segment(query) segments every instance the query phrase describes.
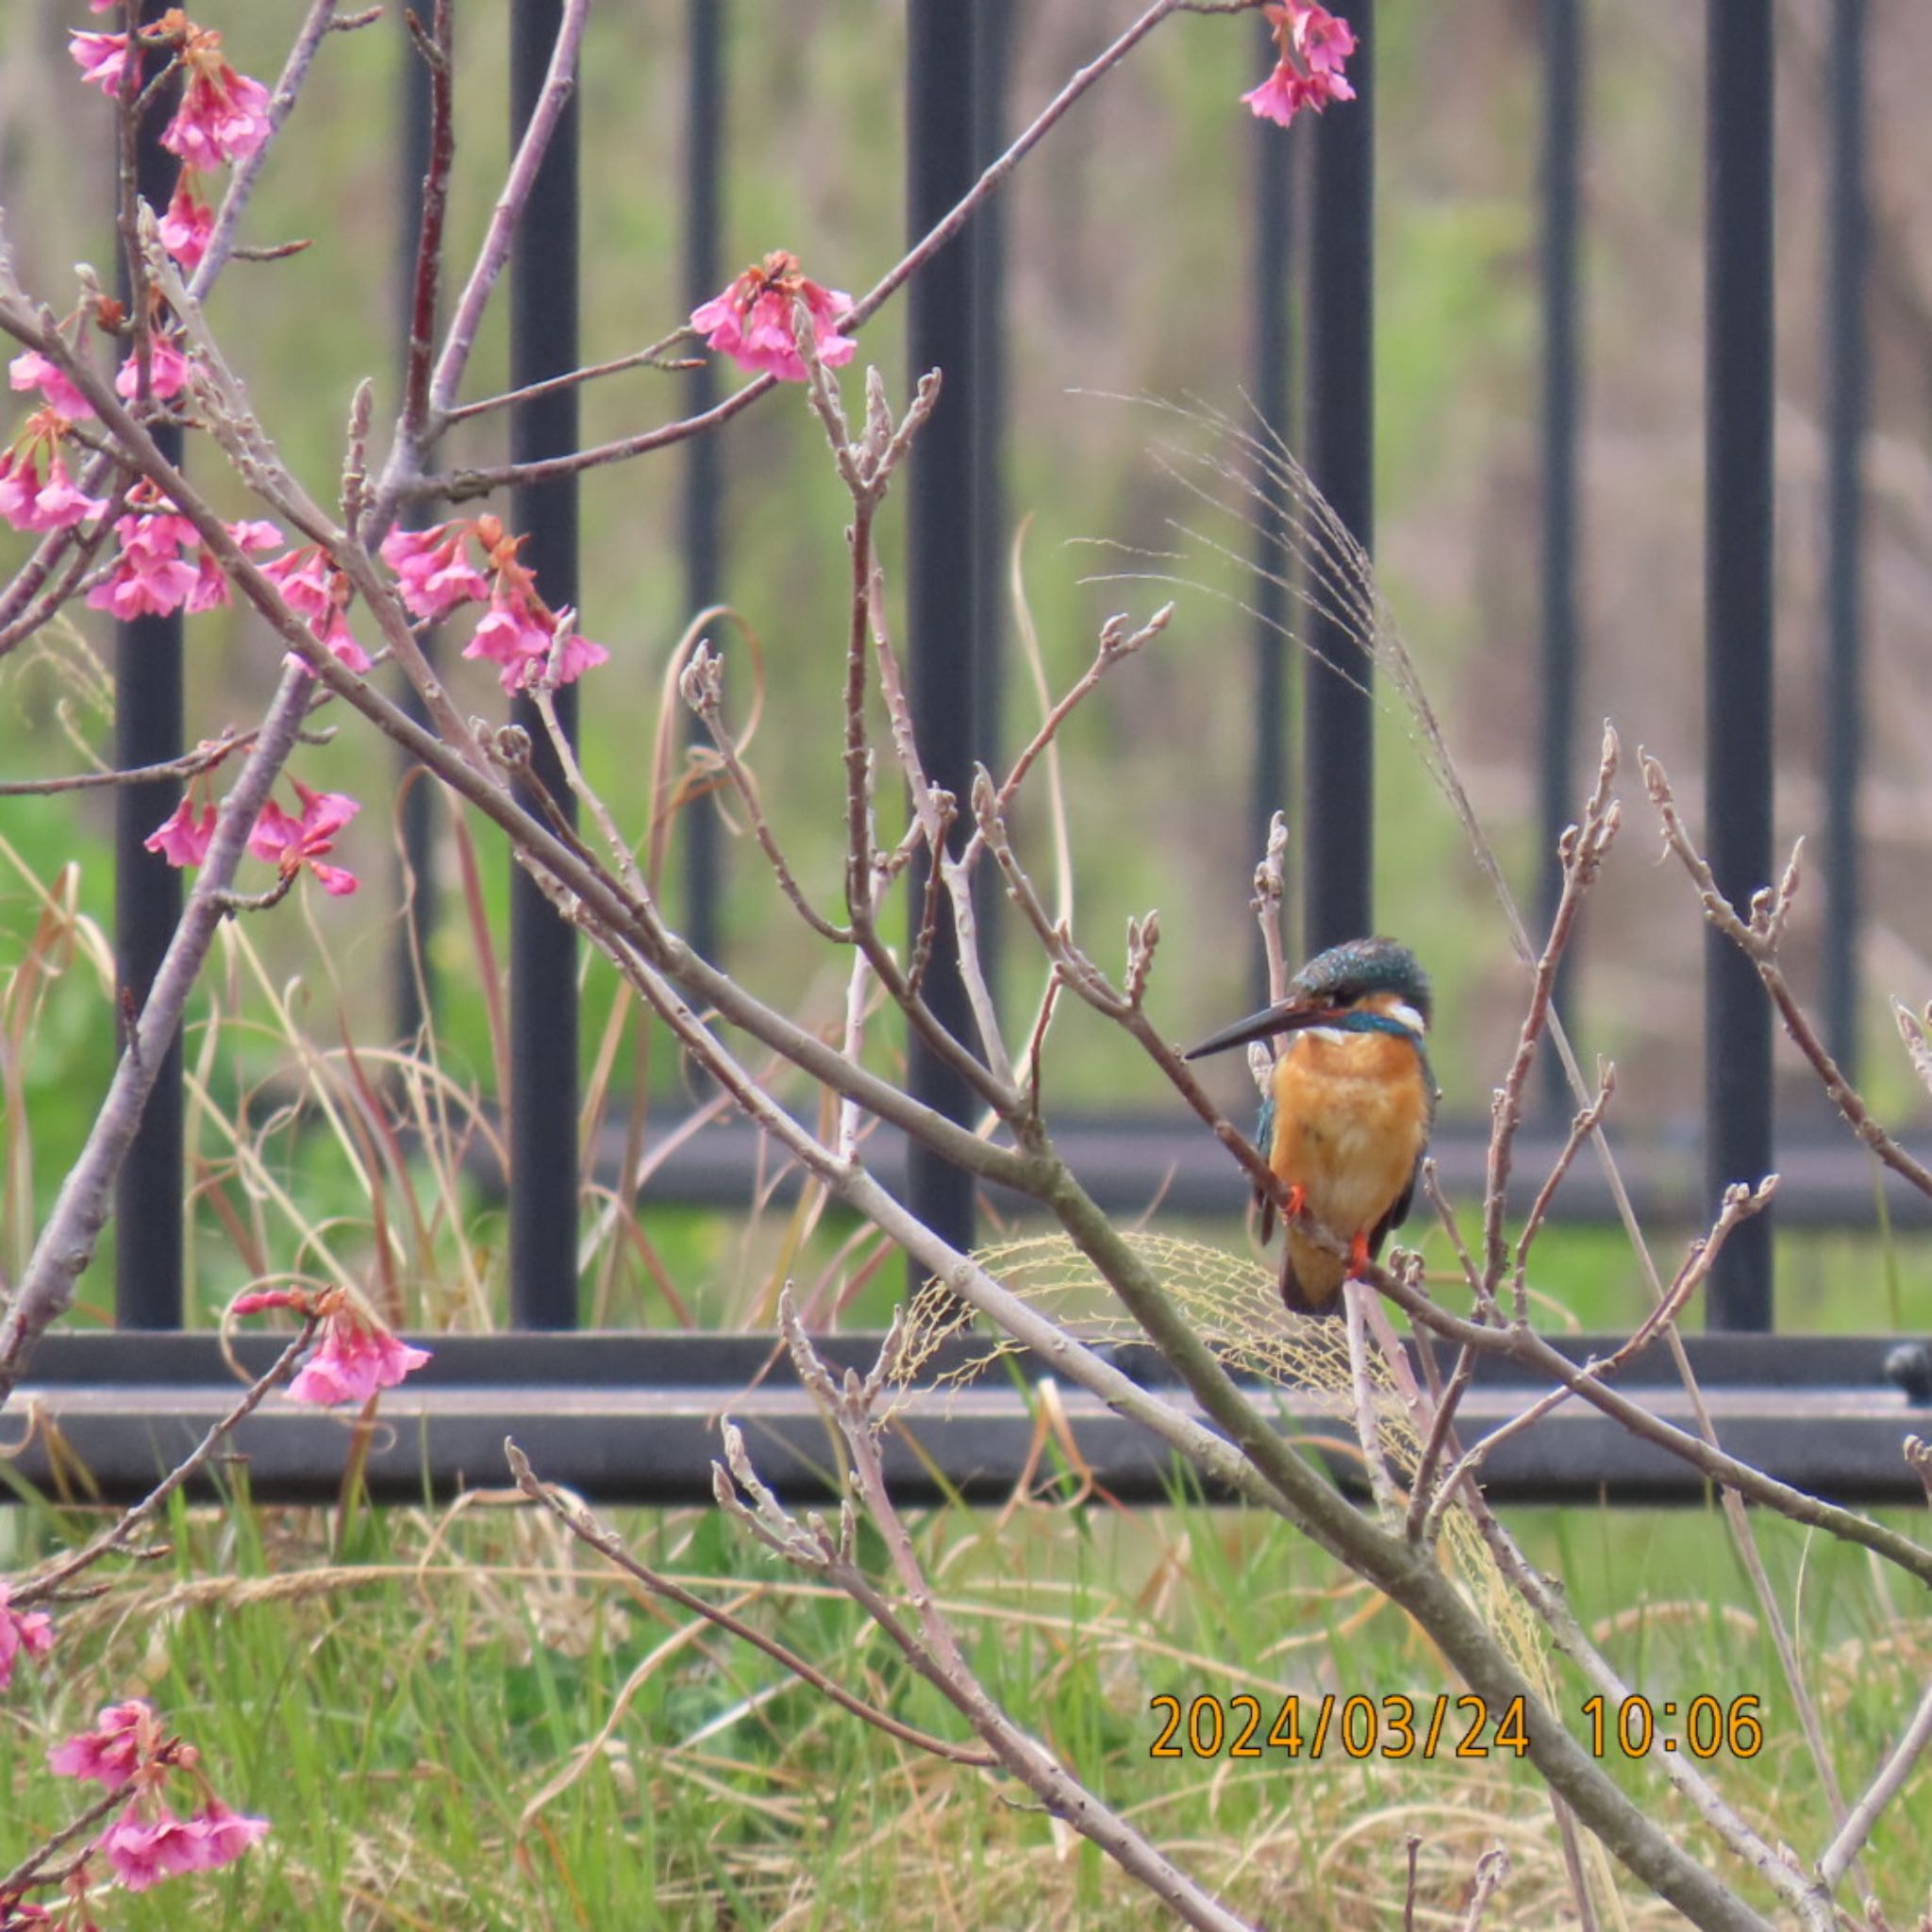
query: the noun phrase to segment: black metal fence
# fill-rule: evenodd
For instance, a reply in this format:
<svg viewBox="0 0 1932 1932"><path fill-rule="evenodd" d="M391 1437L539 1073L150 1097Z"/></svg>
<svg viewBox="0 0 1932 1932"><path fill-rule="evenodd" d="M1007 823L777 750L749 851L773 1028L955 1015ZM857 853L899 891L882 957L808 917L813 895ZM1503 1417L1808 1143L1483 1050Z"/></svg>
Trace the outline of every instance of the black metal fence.
<svg viewBox="0 0 1932 1932"><path fill-rule="evenodd" d="M1765 0L1707 0L1707 840L1720 886L1745 901L1772 871L1773 9ZM943 367L950 399L923 440L906 506L912 707L928 772L961 796L1000 739L1005 219L995 197L910 285L909 368ZM765 1348L742 1339L539 1336L442 1340L418 1407L399 1407L370 1474L383 1495L497 1478L496 1444L512 1409L540 1437L546 1472L613 1495L668 1498L700 1494L711 1416L764 1363ZM1375 15L1392 0L1354 0L1356 103L1290 132L1257 125L1254 146L1251 395L1273 422L1304 424L1310 474L1357 537L1372 543ZM1830 90L1828 647L1824 655L1826 1023L1841 1063L1857 1062L1861 512L1858 457L1865 415L1863 0L1833 0ZM1578 328L1579 187L1587 33L1583 0L1544 0L1541 274L1543 326L1540 817L1545 851L1576 808L1577 675L1590 644L1578 613L1578 419L1589 358ZM1373 702L1356 646L1317 619L1306 657L1283 644L1285 544L1264 529L1255 646L1253 848L1277 802L1299 799L1309 947L1373 929ZM518 1331L571 1330L578 1320L575 939L519 874L511 906L510 1318ZM1906 1500L1883 1342L1753 1341L1704 1339L1698 1360L1730 1407L1736 1446L1788 1477L1843 1494ZM132 1490L218 1403L223 1372L203 1337L51 1336L34 1370L34 1392L109 1491ZM958 200L1006 140L1013 10L1008 1L908 0L907 223L916 238ZM1772 1014L1748 963L1716 939L1707 953L1706 1177L1701 1191L1667 1158L1637 1189L1690 1211L1773 1165ZM539 382L577 363L579 116L574 104L550 148L510 266L511 386ZM182 1122L178 1051L161 1078L120 1187L117 1315L123 1330L181 1327ZM724 0L688 0L683 285L693 306L722 283L723 141L730 101ZM1505 1493L1687 1496L1701 1486L1591 1422L1572 1418L1524 1434L1489 1472ZM1165 1139L1158 1124L1112 1122L1062 1137L1101 1199L1141 1200L1147 1176L1164 1175L1176 1207L1232 1206L1240 1185L1205 1136ZM171 804L135 787L120 794L119 974L139 1000L178 909L178 877L140 846ZM123 626L119 658L124 763L158 762L182 749L179 617ZM719 445L701 437L684 446L684 601L694 610L716 601L725 581ZM510 513L553 605L577 602L576 486L568 478L517 491ZM968 1427L936 1420L941 1461L974 1492L1010 1479L1026 1440L1016 1392ZM1773 1327L1770 1219L1748 1223L1725 1249L1708 1302L1715 1330ZM950 1241L972 1245L975 1202L967 1176L922 1152L902 1160L886 1146L885 1172ZM309 1420L242 1438L258 1491L314 1491L329 1425ZM1779 1212L1800 1220L1860 1215L1871 1204L1870 1174L1850 1142L1787 1189ZM702 952L720 957L722 849L708 813L688 814L684 927ZM530 112L560 13L559 0L512 0L510 121ZM751 1168L747 1130L658 1174L657 1188L725 1203ZM1081 1418L1082 1441L1118 1492L1158 1493L1166 1476L1098 1410ZM576 391L567 387L517 406L510 436L517 459L576 446ZM402 113L401 232L411 237L426 147L427 89L411 60ZM951 1071L914 1052L911 1079L920 1098L963 1118L967 1098ZM781 1374L765 1417L808 1481L813 1464ZM418 894L428 891L429 791L418 785L408 835ZM965 1019L956 974L941 957L926 985L940 1017ZM691 412L715 401L714 370L703 362L682 379ZM1444 1129L1445 1165L1473 1170L1475 1135ZM61 1464L35 1449L19 1468L29 1482L55 1483ZM404 965L400 1019L414 1024L417 974ZM1818 1421L1801 1443L1781 1423L1796 1407ZM535 728L539 775L565 794Z"/></svg>

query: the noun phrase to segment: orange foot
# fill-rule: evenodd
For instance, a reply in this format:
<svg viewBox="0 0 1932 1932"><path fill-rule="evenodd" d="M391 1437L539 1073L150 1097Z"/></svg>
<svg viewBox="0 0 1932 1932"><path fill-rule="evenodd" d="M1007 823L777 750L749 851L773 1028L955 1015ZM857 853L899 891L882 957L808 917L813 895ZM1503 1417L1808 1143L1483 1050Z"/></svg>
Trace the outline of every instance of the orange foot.
<svg viewBox="0 0 1932 1932"><path fill-rule="evenodd" d="M1364 1279L1371 1265L1367 1234L1358 1232L1350 1242L1349 1266L1351 1277L1357 1279Z"/></svg>
<svg viewBox="0 0 1932 1932"><path fill-rule="evenodd" d="M1294 1220L1302 1218L1307 1210L1307 1201L1305 1190L1300 1183L1291 1183L1289 1189L1285 1212L1288 1219Z"/></svg>

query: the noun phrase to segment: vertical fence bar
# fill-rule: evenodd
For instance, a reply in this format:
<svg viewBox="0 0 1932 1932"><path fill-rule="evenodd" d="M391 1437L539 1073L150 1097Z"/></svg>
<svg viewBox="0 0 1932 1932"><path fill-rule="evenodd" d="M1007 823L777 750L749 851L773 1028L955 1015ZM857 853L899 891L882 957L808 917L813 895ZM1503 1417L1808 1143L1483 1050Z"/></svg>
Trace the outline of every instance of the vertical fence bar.
<svg viewBox="0 0 1932 1932"><path fill-rule="evenodd" d="M1553 922L1563 884L1557 841L1577 811L1574 746L1578 639L1576 591L1579 385L1577 299L1578 182L1583 105L1580 0L1544 0L1542 11L1544 92L1541 262L1544 344L1541 438L1543 522L1541 534L1542 681L1540 793L1541 853L1539 903L1542 931ZM1570 1104L1567 1082L1558 1057L1545 1052L1541 1058L1545 1104L1558 1114ZM1560 965L1555 997L1566 1018L1572 962L1568 955Z"/></svg>
<svg viewBox="0 0 1932 1932"><path fill-rule="evenodd" d="M419 1036L434 1004L432 940L437 908L434 867L435 788L407 756L399 755L400 815L403 863L411 898L409 918L397 926L391 968L394 1024L398 1038L411 1041ZM417 51L402 8L395 13L401 47L402 171L397 192L396 307L403 365L413 323L413 280L431 142L431 77L428 64ZM397 677L394 687L400 706L415 722L427 727L430 722L418 691L407 677ZM410 502L399 520L410 527L425 528L435 520L428 503ZM420 636L425 655L435 663L437 648L433 626Z"/></svg>
<svg viewBox="0 0 1932 1932"><path fill-rule="evenodd" d="M178 1328L183 1315L184 1229L182 1050L179 1032L164 1058L116 1182L116 1320L122 1327L148 1329ZM115 907L116 974L129 1018L144 1002L182 911L182 874L142 842L174 810L183 789L177 779L115 787ZM121 769L166 762L184 751L183 617L177 610L117 623L115 629L115 759ZM136 148L136 192L158 215L170 203L178 164L158 140L175 108L178 85L171 81L142 116ZM153 428L156 444L171 463L182 461L181 431L159 424ZM153 77L164 57L151 51L141 57L143 80ZM141 9L144 22L158 18L164 8L152 0ZM127 263L120 262L122 299L129 297Z"/></svg>
<svg viewBox="0 0 1932 1932"><path fill-rule="evenodd" d="M1248 132L1252 158L1255 227L1251 296L1251 379L1259 440L1277 435L1292 446L1292 276L1295 255L1294 190L1301 136L1257 116ZM1289 679L1291 611L1289 575L1293 565L1286 529L1288 494L1277 466L1257 458L1252 481L1259 505L1254 552L1255 737L1249 854L1260 857L1274 812L1291 810L1292 722ZM1253 958L1254 1004L1264 1005L1270 996L1266 950L1257 933ZM1271 63L1277 58L1272 23L1260 19L1257 24L1257 61Z"/></svg>
<svg viewBox="0 0 1932 1932"><path fill-rule="evenodd" d="M1865 75L1866 0L1834 0L1828 86L1831 167L1827 221L1826 338L1826 660L1823 707L1825 725L1824 1015L1826 1044L1840 1067L1857 1077L1861 900L1857 798L1864 733L1862 685L1862 447L1867 411L1868 360L1864 310L1868 244L1865 167Z"/></svg>
<svg viewBox="0 0 1932 1932"><path fill-rule="evenodd" d="M974 217L973 244L977 292L973 357L974 468L973 555L978 582L974 690L974 755L997 774L1000 766L1008 618L1007 514L1004 458L1007 397L1005 345L1008 194L1003 191L983 206ZM975 175L998 158L1008 144L1007 100L1013 40L1012 0L978 0L975 38L974 168ZM995 868L981 866L975 874L974 912L989 981L997 999L1006 894Z"/></svg>
<svg viewBox="0 0 1932 1932"><path fill-rule="evenodd" d="M515 1325L553 1329L574 1326L576 1317L578 1023L575 936L523 872L511 867L510 1307ZM520 388L569 371L578 362L578 97L575 92L564 108L528 200L509 265L511 386ZM541 594L553 609L578 604L578 489L575 475L510 491L511 525L527 536L521 558L535 571ZM519 140L535 108L561 18L561 0L513 0L510 31L511 139ZM511 461L522 462L567 453L578 445L577 389L572 385L511 408ZM529 733L535 779L574 817L570 795L534 705L519 695L510 716ZM575 686L557 692L558 720L575 740L577 712Z"/></svg>
<svg viewBox="0 0 1932 1932"><path fill-rule="evenodd" d="M1307 382L1310 474L1330 506L1365 550L1373 548L1374 0L1356 0L1347 12L1358 41L1347 73L1358 98L1322 114L1314 128L1308 248L1309 293ZM1371 659L1346 627L1318 610L1311 613L1305 689L1305 864L1306 945L1311 953L1373 929L1373 712Z"/></svg>
<svg viewBox="0 0 1932 1932"><path fill-rule="evenodd" d="M689 0L687 14L687 69L683 258L686 310L695 309L722 287L720 165L724 132L724 42L727 0ZM722 583L721 518L721 442L716 435L689 438L684 444L683 543L686 611L694 613L719 601ZM709 799L696 801L685 811L686 934L692 947L707 960L720 960L724 853L718 813ZM713 358L698 355L684 379L686 415L699 415L713 406L718 391ZM687 725L695 741L707 740L701 721L692 716Z"/></svg>
<svg viewBox="0 0 1932 1932"><path fill-rule="evenodd" d="M1773 782L1774 28L1771 0L1709 0L1707 23L1707 812L1709 858L1719 890L1741 908L1771 876ZM1707 1171L1713 1196L1728 1182L1757 1180L1773 1167L1772 1014L1751 963L1725 939L1707 933ZM1708 1291L1709 1324L1714 1328L1769 1329L1773 1317L1772 1217L1758 1214L1737 1228L1716 1260Z"/></svg>
<svg viewBox="0 0 1932 1932"><path fill-rule="evenodd" d="M972 553L974 423L973 361L980 294L974 272L976 220L924 265L908 289L908 384L935 367L944 372L941 396L914 450L907 475L907 566L911 709L925 772L968 809L976 734L974 711L980 575ZM907 92L908 229L914 240L931 228L971 186L974 146L975 8L954 0L908 0ZM971 1247L974 1217L973 1178L915 1141L908 1147L908 1201L913 1211L956 1247ZM973 1037L950 911L942 904L924 994L937 1018L963 1041ZM913 1034L908 1050L908 1085L915 1097L957 1121L970 1118L972 1095L960 1076ZM913 877L909 919L916 934L925 895L923 865Z"/></svg>

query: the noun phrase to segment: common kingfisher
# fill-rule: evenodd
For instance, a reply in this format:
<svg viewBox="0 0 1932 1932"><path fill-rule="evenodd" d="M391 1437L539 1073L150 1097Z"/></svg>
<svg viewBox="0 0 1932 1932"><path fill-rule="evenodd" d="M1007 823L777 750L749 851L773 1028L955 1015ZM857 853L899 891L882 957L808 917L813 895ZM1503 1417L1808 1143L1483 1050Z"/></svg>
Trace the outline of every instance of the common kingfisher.
<svg viewBox="0 0 1932 1932"><path fill-rule="evenodd" d="M1256 1138L1289 1194L1280 1290L1289 1309L1305 1316L1339 1312L1341 1284L1377 1257L1389 1232L1406 1220L1432 1124L1437 1092L1424 1048L1432 1004L1429 981L1411 952L1386 938L1364 938L1322 952L1296 974L1283 1001L1204 1041L1183 1056L1190 1059L1278 1035L1292 1035L1276 1059ZM1346 1262L1297 1228L1304 1213L1349 1245ZM1262 1239L1273 1234L1273 1202L1262 1196Z"/></svg>

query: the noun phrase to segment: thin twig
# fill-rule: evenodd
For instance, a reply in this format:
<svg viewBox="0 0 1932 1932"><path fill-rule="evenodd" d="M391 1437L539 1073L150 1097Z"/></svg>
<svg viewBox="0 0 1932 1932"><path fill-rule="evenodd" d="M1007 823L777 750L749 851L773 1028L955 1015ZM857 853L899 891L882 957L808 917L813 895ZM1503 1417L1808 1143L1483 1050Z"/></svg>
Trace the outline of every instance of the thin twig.
<svg viewBox="0 0 1932 1932"><path fill-rule="evenodd" d="M286 670L257 740L221 812L204 862L81 1153L70 1169L14 1292L0 1315L0 1402L21 1379L39 1335L71 1305L75 1282L90 1261L111 1207L112 1189L223 914L222 906L251 830L307 716L309 678L306 669Z"/></svg>
<svg viewBox="0 0 1932 1932"><path fill-rule="evenodd" d="M1927 1689L1901 1739L1850 1812L1817 1865L1821 1879L1827 1890L1836 1890L1864 1845L1883 1810L1895 1797L1932 1741L1932 1688Z"/></svg>
<svg viewBox="0 0 1932 1932"><path fill-rule="evenodd" d="M1798 1491L1729 1455L1700 1436L1682 1430L1580 1368L1531 1329L1488 1327L1457 1317L1385 1268L1372 1263L1368 1278L1383 1293L1441 1338L1472 1346L1477 1353L1512 1359L1562 1385L1638 1436L1698 1469L1719 1485L1791 1520L1872 1550L1920 1580L1932 1584L1932 1551L1881 1524Z"/></svg>
<svg viewBox="0 0 1932 1932"><path fill-rule="evenodd" d="M723 666L721 658L700 641L679 677L679 691L685 702L704 724L724 771L739 796L754 836L766 858L786 898L810 928L832 943L848 944L853 940L851 929L825 919L808 901L779 846L765 811L758 785L723 717Z"/></svg>
<svg viewBox="0 0 1932 1932"><path fill-rule="evenodd" d="M429 69L430 129L428 168L424 180L413 278L403 403L397 436L412 448L419 444L426 428L430 406L430 379L449 182L455 157L453 115L453 0L435 0L432 26L425 35L410 15L417 53Z"/></svg>
<svg viewBox="0 0 1932 1932"><path fill-rule="evenodd" d="M310 1317L268 1370L249 1386L236 1404L208 1428L199 1444L142 1500L125 1512L114 1524L49 1569L35 1575L11 1592L11 1603L17 1607L42 1601L119 1546L154 1517L170 1497L206 1466L226 1437L258 1407L266 1395L285 1378L313 1341L320 1318Z"/></svg>
<svg viewBox="0 0 1932 1932"><path fill-rule="evenodd" d="M235 164L209 233L208 244L188 286L197 301L205 301L234 250L234 235L256 183L304 86L320 44L335 27L350 25L334 18L337 0L312 0L268 102L269 137Z"/></svg>
<svg viewBox="0 0 1932 1932"><path fill-rule="evenodd" d="M1737 1183L1727 1189L1719 1216L1708 1234L1692 1244L1663 1302L1648 1310L1639 1327L1607 1356L1585 1362L1580 1375L1595 1382L1613 1374L1643 1352L1670 1324L1674 1324L1705 1280L1732 1230L1741 1222L1770 1207L1776 1177L1772 1175L1755 1191ZM1580 1391L1573 1386L1555 1388L1492 1430L1464 1453L1444 1476L1438 1492L1429 1504L1424 1532L1425 1540L1433 1540L1442 1514L1462 1480L1473 1475L1493 1450L1558 1407Z"/></svg>
<svg viewBox="0 0 1932 1932"><path fill-rule="evenodd" d="M1476 1932L1491 1900L1511 1870L1507 1852L1499 1844L1484 1852L1477 1859L1473 1879L1467 1912L1462 1923L1461 1932Z"/></svg>
<svg viewBox="0 0 1932 1932"><path fill-rule="evenodd" d="M957 1744L905 1724L853 1694L800 1655L751 1624L642 1563L632 1555L622 1540L578 1502L536 1476L525 1456L512 1439L506 1438L504 1448L517 1489L553 1514L574 1536L656 1594L754 1646L847 1711L899 1740L945 1760L983 1769L996 1762L991 1753Z"/></svg>
<svg viewBox="0 0 1932 1932"><path fill-rule="evenodd" d="M1390 1527L1403 1520L1403 1503L1385 1460L1364 1312L1365 1299L1373 1303L1373 1291L1352 1278L1344 1282L1345 1323L1357 1434L1361 1447L1371 1493L1383 1526Z"/></svg>
<svg viewBox="0 0 1932 1932"><path fill-rule="evenodd" d="M1640 752L1649 794L1661 821L1667 848L1678 858L1695 885L1706 921L1740 949L1753 965L1794 1044L1808 1062L1857 1138L1888 1166L1921 1191L1932 1197L1932 1170L1905 1151L1873 1115L1862 1097L1835 1062L1785 978L1778 955L1782 932L1798 881L1799 851L1795 849L1775 892L1759 894L1747 924L1719 890L1708 864L1690 839L1676 809L1667 775L1657 759Z"/></svg>
<svg viewBox="0 0 1932 1932"><path fill-rule="evenodd" d="M129 1784L103 1794L0 1878L0 1903L12 1902L29 1889L42 1889L58 1882L54 1874L36 1876L50 1858L89 1832L95 1825L129 1803L139 1794L139 1787Z"/></svg>
<svg viewBox="0 0 1932 1932"><path fill-rule="evenodd" d="M513 239L564 108L575 88L579 43L590 9L590 0L565 0L545 75L468 279L455 306L441 355L436 361L428 388L429 409L438 416L452 407L491 296L508 259Z"/></svg>
<svg viewBox="0 0 1932 1932"><path fill-rule="evenodd" d="M645 348L595 365L589 365L508 391L451 408L441 419L445 428L474 417L536 400L568 388L640 367L658 367L669 373L682 373L693 365L690 359L665 360L668 352L686 341L695 341L695 332L687 324Z"/></svg>
<svg viewBox="0 0 1932 1932"><path fill-rule="evenodd" d="M1605 726L1598 773L1580 823L1566 829L1558 842L1563 885L1551 927L1534 969L1531 991L1509 1070L1492 1100L1492 1119L1484 1202L1484 1285L1491 1299L1500 1286L1507 1261L1505 1222L1514 1141L1522 1118L1523 1093L1546 1025L1557 977L1583 902L1595 880L1620 824L1620 808L1608 793L1618 761L1619 745L1614 730ZM1526 1292L1519 1277L1515 1319L1527 1321Z"/></svg>
<svg viewBox="0 0 1932 1932"><path fill-rule="evenodd" d="M1528 1318L1527 1265L1530 1249L1544 1224L1557 1191L1584 1144L1600 1127L1616 1087L1615 1065L1600 1058L1598 1064L1598 1090L1592 1101L1574 1117L1564 1143L1539 1191L1517 1241L1512 1291L1515 1320L1525 1324Z"/></svg>
<svg viewBox="0 0 1932 1932"><path fill-rule="evenodd" d="M1262 858L1256 867L1251 909L1255 912L1263 948L1270 1003L1278 1004L1287 998L1290 976L1284 947L1282 918L1285 894L1285 864L1289 837L1285 814L1277 809L1272 816Z"/></svg>

